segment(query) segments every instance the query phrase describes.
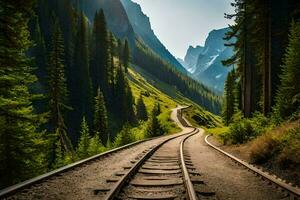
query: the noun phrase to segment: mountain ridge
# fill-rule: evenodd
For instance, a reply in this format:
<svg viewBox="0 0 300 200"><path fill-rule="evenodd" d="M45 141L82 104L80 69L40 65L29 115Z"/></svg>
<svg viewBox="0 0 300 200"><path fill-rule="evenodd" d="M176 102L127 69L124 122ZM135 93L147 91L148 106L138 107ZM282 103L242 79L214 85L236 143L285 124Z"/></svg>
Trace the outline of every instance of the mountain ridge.
<svg viewBox="0 0 300 200"><path fill-rule="evenodd" d="M215 29L211 31L206 39L204 47L198 46L194 47L190 46L187 51L186 55L182 63L186 69L186 70L190 72L190 76L196 80L201 81L205 85L213 90L218 93L222 93L224 89L224 85L228 72L232 70L232 66L230 67L226 67L222 65L221 61L230 58L233 54L233 49L224 45L226 42L223 38L225 37L225 33L228 32L229 28L224 28L220 29Z"/></svg>

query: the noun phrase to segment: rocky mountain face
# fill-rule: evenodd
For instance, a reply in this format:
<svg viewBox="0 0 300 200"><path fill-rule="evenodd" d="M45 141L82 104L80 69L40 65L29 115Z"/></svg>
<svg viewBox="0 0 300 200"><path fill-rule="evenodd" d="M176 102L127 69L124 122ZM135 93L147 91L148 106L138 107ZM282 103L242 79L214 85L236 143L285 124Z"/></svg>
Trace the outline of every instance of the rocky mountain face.
<svg viewBox="0 0 300 200"><path fill-rule="evenodd" d="M224 88L224 83L226 79L228 72L232 70L232 67L226 67L222 65L221 61L230 58L233 54L233 49L230 47L223 46L227 42L223 40L226 32L228 32L229 28L223 28L225 29L214 30L210 32L206 40L204 47L197 46L196 48L190 47L187 52L187 53L183 62L184 67L189 71L194 79L198 80L210 88L217 92L223 92Z"/></svg>
<svg viewBox="0 0 300 200"><path fill-rule="evenodd" d="M113 32L115 36L121 39L127 38L129 41L131 49L134 55L135 44L136 40L140 40L145 44L164 60L168 62L178 70L184 73L186 73L185 69L174 57L159 40L154 33L151 27L150 21L148 17L143 13L139 4L135 3L130 0L72 0L77 7L80 7L91 22L93 22L94 16L99 9L103 9L106 17L107 23L109 30Z"/></svg>
<svg viewBox="0 0 300 200"><path fill-rule="evenodd" d="M199 55L203 52L204 48L205 47L198 46L194 47L190 46L187 51L186 55L184 59L184 62L186 66L186 68L190 73L194 73L196 69L195 67L197 64Z"/></svg>
<svg viewBox="0 0 300 200"><path fill-rule="evenodd" d="M149 47L162 58L174 66L180 71L182 72L186 72L186 71L183 67L176 59L166 48L157 37L151 27L150 21L148 17L143 13L141 8L140 5L130 0L121 0L122 4L123 4L135 33L136 33L137 36L139 40L140 39Z"/></svg>
<svg viewBox="0 0 300 200"><path fill-rule="evenodd" d="M92 23L94 19L95 13L101 9L103 9L104 13L106 17L107 23L109 30L113 32L115 36L121 39L123 39L127 38L132 46L134 46L135 40L135 34L132 27L127 15L127 14L120 0L73 0L75 5L81 9L85 14L88 18L91 23Z"/></svg>

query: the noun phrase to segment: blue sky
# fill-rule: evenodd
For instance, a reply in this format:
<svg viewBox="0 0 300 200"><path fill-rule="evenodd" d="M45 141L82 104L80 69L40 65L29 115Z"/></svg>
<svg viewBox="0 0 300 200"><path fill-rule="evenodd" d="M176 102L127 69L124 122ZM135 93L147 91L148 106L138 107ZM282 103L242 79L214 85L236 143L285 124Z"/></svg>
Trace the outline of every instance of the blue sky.
<svg viewBox="0 0 300 200"><path fill-rule="evenodd" d="M233 13L233 8L229 5L233 0L133 0L141 5L143 11L150 19L152 27L155 33L162 42L175 57L183 58L189 45L203 45L208 34L212 30L226 27L232 22L224 18L224 13Z"/></svg>

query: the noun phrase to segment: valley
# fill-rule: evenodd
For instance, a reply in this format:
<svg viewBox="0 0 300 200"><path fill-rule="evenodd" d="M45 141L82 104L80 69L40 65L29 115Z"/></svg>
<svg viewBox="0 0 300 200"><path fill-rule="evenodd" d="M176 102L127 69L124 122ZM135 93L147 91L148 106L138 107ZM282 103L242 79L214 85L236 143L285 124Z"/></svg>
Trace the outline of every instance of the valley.
<svg viewBox="0 0 300 200"><path fill-rule="evenodd" d="M0 199L215 199L300 199L300 89L298 77L300 77L300 3L296 0L278 1L223 0L200 1L146 0L28 0L24 1L1 1L0 6L0 87Z"/></svg>

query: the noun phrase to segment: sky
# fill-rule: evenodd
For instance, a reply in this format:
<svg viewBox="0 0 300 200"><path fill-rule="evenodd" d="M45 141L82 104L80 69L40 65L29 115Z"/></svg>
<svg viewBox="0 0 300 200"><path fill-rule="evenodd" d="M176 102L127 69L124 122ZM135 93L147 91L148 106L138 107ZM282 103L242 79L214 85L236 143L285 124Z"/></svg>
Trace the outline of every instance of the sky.
<svg viewBox="0 0 300 200"><path fill-rule="evenodd" d="M206 37L207 37L209 32L215 29L227 27L229 23L233 23L229 20L224 18L224 13L233 13L233 9L230 4L233 0L132 0L141 5L143 11L150 19L151 25L156 35L171 53L177 58L184 58L184 57L189 46L204 45Z"/></svg>

